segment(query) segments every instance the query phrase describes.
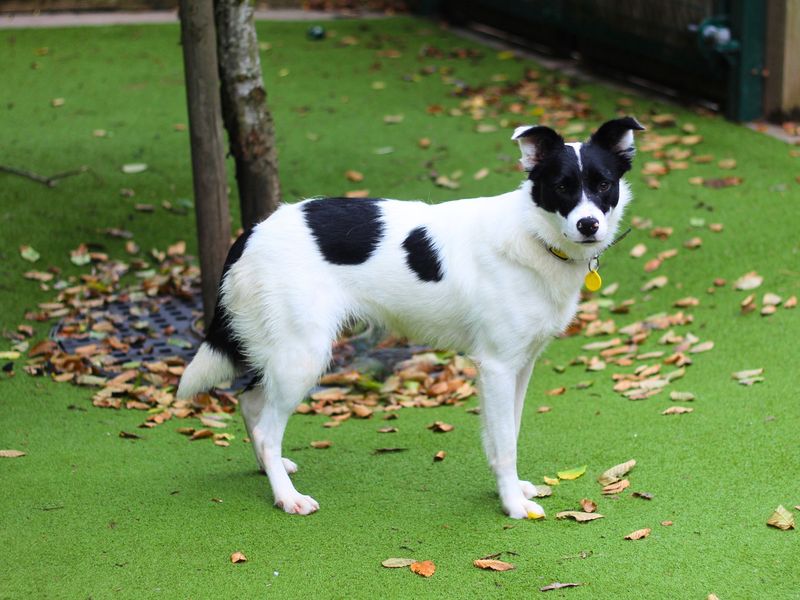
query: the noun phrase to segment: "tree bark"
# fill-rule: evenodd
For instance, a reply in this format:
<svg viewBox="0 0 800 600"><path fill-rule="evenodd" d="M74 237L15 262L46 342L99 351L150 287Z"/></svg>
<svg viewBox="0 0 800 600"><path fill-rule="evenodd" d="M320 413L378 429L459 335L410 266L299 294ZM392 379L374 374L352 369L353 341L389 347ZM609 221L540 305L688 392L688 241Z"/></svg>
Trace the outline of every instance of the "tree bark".
<svg viewBox="0 0 800 600"><path fill-rule="evenodd" d="M230 153L234 156L241 211L242 225L246 230L267 217L276 209L281 199L273 119L267 106L267 94L263 83L258 44L255 28L253 6L249 0L214 0L223 115L225 127L228 132Z"/></svg>
<svg viewBox="0 0 800 600"><path fill-rule="evenodd" d="M181 39L183 50L191 148L195 208L201 271L201 281L205 324L210 323L213 316L219 283L230 242L230 221L222 128L216 41L214 22L213 0L180 0Z"/></svg>

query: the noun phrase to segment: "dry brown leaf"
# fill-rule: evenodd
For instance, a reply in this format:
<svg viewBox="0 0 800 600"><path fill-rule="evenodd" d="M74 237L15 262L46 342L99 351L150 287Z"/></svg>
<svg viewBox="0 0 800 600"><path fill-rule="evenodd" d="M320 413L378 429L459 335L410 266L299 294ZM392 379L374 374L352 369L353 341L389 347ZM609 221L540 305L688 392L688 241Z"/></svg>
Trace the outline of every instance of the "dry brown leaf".
<svg viewBox="0 0 800 600"><path fill-rule="evenodd" d="M610 468L600 475L597 480L601 485L606 486L621 480L626 474L635 467L636 463L635 458Z"/></svg>
<svg viewBox="0 0 800 600"><path fill-rule="evenodd" d="M669 520L665 520L660 523L663 526L671 526L673 525L673 521Z"/></svg>
<svg viewBox="0 0 800 600"><path fill-rule="evenodd" d="M782 506L784 505L779 505L767 521L767 525L783 530L795 529L795 522L794 515Z"/></svg>
<svg viewBox="0 0 800 600"><path fill-rule="evenodd" d="M679 406L671 406L660 413L663 415L675 415L691 413L694 409L689 407Z"/></svg>
<svg viewBox="0 0 800 600"><path fill-rule="evenodd" d="M357 183L363 181L364 177L363 173L355 170L346 170L345 175L346 179L352 182Z"/></svg>
<svg viewBox="0 0 800 600"><path fill-rule="evenodd" d="M591 499L583 498L580 502L581 507L583 511L587 513L591 513L595 512L597 508L597 504L593 501Z"/></svg>
<svg viewBox="0 0 800 600"><path fill-rule="evenodd" d="M394 427L385 427L377 429L378 433L394 433L398 432L398 428Z"/></svg>
<svg viewBox="0 0 800 600"><path fill-rule="evenodd" d="M556 519L562 519L569 518L573 519L578 522L586 522L598 519L605 516L595 512L591 513L580 511L563 511L556 514Z"/></svg>
<svg viewBox="0 0 800 600"><path fill-rule="evenodd" d="M647 248L643 243L639 243L632 248L630 252L630 256L634 258L639 258L643 256L647 252Z"/></svg>
<svg viewBox="0 0 800 600"><path fill-rule="evenodd" d="M632 532L624 537L624 539L629 540L637 540L645 538L649 536L651 532L651 528L644 528Z"/></svg>
<svg viewBox="0 0 800 600"><path fill-rule="evenodd" d="M317 449L326 449L332 446L332 441L328 440L318 440L316 441L311 441L310 444L311 447Z"/></svg>
<svg viewBox="0 0 800 600"><path fill-rule="evenodd" d="M213 437L214 433L211 429L201 429L196 431L188 438L192 441Z"/></svg>
<svg viewBox="0 0 800 600"><path fill-rule="evenodd" d="M477 559L473 561L473 565L478 568L486 570L498 571L502 572L512 570L516 568L514 564L499 560L489 559Z"/></svg>
<svg viewBox="0 0 800 600"><path fill-rule="evenodd" d="M434 462L440 462L444 460L446 456L446 452L444 450L440 450L435 454L433 458Z"/></svg>
<svg viewBox="0 0 800 600"><path fill-rule="evenodd" d="M652 500L654 496L652 493L646 492L639 492L637 491L632 493L632 496L635 497L641 498L647 500Z"/></svg>
<svg viewBox="0 0 800 600"><path fill-rule="evenodd" d="M234 564L247 562L247 559L245 555L241 552L236 551L238 552L233 552L230 557L230 561Z"/></svg>
<svg viewBox="0 0 800 600"><path fill-rule="evenodd" d="M434 574L436 567L433 561L427 560L428 561L415 562L409 565L410 570L415 573L426 578L430 577Z"/></svg>
<svg viewBox="0 0 800 600"><path fill-rule="evenodd" d="M437 421L432 424L426 427L434 432L444 433L452 431L454 428L454 426L441 421Z"/></svg>
<svg viewBox="0 0 800 600"><path fill-rule="evenodd" d="M603 487L601 493L605 495L610 495L619 494L630 486L630 482L626 479L622 479L622 480L609 484Z"/></svg>
<svg viewBox="0 0 800 600"><path fill-rule="evenodd" d="M18 458L26 455L26 453L22 451L11 449L0 450L0 458Z"/></svg>

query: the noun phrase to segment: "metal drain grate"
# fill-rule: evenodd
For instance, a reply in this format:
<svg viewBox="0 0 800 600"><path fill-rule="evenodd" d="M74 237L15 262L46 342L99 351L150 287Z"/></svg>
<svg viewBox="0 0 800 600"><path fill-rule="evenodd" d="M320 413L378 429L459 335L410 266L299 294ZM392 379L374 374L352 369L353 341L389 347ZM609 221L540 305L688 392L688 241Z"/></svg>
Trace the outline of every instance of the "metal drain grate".
<svg viewBox="0 0 800 600"><path fill-rule="evenodd" d="M65 352L72 354L80 348L100 341L103 337L89 332L77 335L67 330L79 322L95 323L107 321L114 325L114 336L129 344L129 351L115 350L110 353L115 365L129 362L152 361L174 356L180 357L187 362L191 360L201 339L192 324L202 315L201 299L197 295L189 299L171 297L146 298L124 302L118 301L107 304L103 309L90 311L80 318L69 317L62 320L52 329L51 336Z"/></svg>

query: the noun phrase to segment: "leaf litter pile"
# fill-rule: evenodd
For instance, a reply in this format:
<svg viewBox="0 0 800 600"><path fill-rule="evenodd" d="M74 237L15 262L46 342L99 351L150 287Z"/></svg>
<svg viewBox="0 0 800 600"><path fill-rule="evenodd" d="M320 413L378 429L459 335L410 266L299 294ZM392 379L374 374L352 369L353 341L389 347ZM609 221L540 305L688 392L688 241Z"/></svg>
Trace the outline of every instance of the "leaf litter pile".
<svg viewBox="0 0 800 600"><path fill-rule="evenodd" d="M62 276L59 267L27 271L23 276L58 294L52 301L40 304L12 334L12 349L0 353L7 376L14 373L14 361L25 358L25 372L92 389L92 403L99 408L143 411L143 428L152 428L172 418L196 418L198 425L177 428L192 440L207 439L224 448L234 436L223 432L237 406L235 387L215 390L189 401L177 401L173 394L185 366L200 338L191 334L198 317L199 272L181 242L144 256L129 232L107 228L105 235L124 239L129 261L116 260L83 244L70 253L69 261L88 270L78 278ZM551 365L559 374L571 369L585 370L585 380L544 392L552 397L606 385L625 400L640 402L661 396L671 400L657 412L670 417L692 413L696 394L680 387L694 362L714 349L714 341L699 337L692 310L704 302L693 295L674 299L673 310L630 321L637 299L615 299L619 286L614 282L597 294L584 296L577 316L564 337L583 337L582 352L567 365ZM401 340L388 339L377 346L377 350L401 350L384 369L357 369L358 344L346 338L335 345L332 369L297 412L325 415L324 427L336 427L350 418L368 419L377 413L390 420L398 409L413 407L462 406L474 397L476 370L471 361L457 354L427 349L415 353ZM457 49L445 51L428 44L419 50L420 70L402 75L404 84L438 76L448 92L442 103L418 107L433 119L444 117L469 119L476 134L491 134L533 121L555 127L571 139L588 136L587 122L598 122L610 115L599 115L591 108L591 98L573 79L529 67L516 82L505 73L496 73L487 84L471 84L458 77L453 61L481 61L485 55L481 50ZM736 160L729 156L716 157L702 151L703 137L694 122L679 123L675 115L636 112L633 100L621 96L617 103L620 114L633 112L648 129L639 137L638 150L645 158L636 164L634 172L654 194L666 179L687 170L704 173L687 180L716 194L747 183L736 174ZM673 244L676 229L634 216L631 223L638 239L628 252L650 278L639 290L645 297L682 286L671 283L665 266L681 255L702 252L704 236L724 234L724 224L691 218L687 236ZM756 271L748 271L731 284L719 278L709 282L708 296L727 286L745 294L739 301L740 314L757 313L766 318L797 305L797 297L755 292L765 281ZM648 502L654 496L646 491L632 491L627 475L636 463L631 460L606 470L598 479L600 497L617 497L623 493ZM425 175L434 186L459 189L464 173L442 173L435 167L442 147L427 137L417 142ZM558 512L555 519L586 523L604 518L595 501L585 497L575 509ZM387 568L406 568L422 577L433 577L437 566L431 561L391 557L382 563ZM588 469L584 466L545 476L536 496L551 496L553 486L582 477ZM478 169L473 180L518 170L517 159L511 151L498 158L504 164ZM744 365L730 377L740 385L749 386L765 381L763 367ZM58 320L57 338L34 342L34 328L28 323ZM513 571L516 566L493 555L473 560L478 570ZM794 516L780 505L767 524L785 530L794 528ZM403 52L372 40L377 68ZM174 319L161 319L178 303L192 316L177 327ZM42 258L34 248L23 245L18 252L24 261L37 264ZM346 182L363 184L371 174L351 169L343 173ZM652 533L649 527L625 534L625 540L643 540ZM384 125L403 128L404 115L384 115ZM454 427L439 420L428 427L434 433L448 433ZM506 50L496 57L517 68L518 56ZM554 582L539 589L543 592L582 585ZM341 46L358 46L360 39L351 35L334 42ZM377 95L392 85L375 81L371 87ZM152 214L156 207L136 203L135 210ZM369 189L345 191L347 196L364 197ZM329 448L330 440L312 442L313 448ZM379 157L393 153L393 147L374 150ZM389 447L375 450L377 454L407 450ZM246 560L241 552L232 554L232 563ZM120 438L141 439L138 435L120 431ZM398 428L384 426L379 432L392 435ZM438 451L433 461L445 460L446 451ZM538 413L552 412L552 406L539 406ZM20 456L24 454L9 450L3 456ZM320 137L308 132L311 143Z"/></svg>

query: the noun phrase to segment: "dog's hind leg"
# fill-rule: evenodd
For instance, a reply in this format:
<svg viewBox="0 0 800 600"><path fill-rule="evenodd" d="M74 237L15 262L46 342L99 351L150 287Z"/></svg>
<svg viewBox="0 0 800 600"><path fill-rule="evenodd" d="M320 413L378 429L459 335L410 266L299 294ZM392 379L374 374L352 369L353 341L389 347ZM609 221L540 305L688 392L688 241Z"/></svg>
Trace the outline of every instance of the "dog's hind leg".
<svg viewBox="0 0 800 600"><path fill-rule="evenodd" d="M264 467L272 488L274 503L288 513L306 515L318 510L319 505L312 497L301 494L297 491L289 478L286 465L281 453L283 436L289 417L315 382L326 365L329 358L332 340L327 336L319 336L312 342L306 334L297 339L306 345L302 347L291 343L277 349L270 358L265 374L263 393L265 400L257 420L252 427L252 441L260 462Z"/></svg>
<svg viewBox="0 0 800 600"><path fill-rule="evenodd" d="M260 471L265 472L265 467L253 441L253 429L258 421L264 406L266 398L266 393L260 384L239 394L239 405L248 434ZM282 461L288 474L292 474L297 472L298 468L297 464L287 458L283 457Z"/></svg>

